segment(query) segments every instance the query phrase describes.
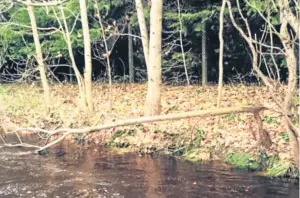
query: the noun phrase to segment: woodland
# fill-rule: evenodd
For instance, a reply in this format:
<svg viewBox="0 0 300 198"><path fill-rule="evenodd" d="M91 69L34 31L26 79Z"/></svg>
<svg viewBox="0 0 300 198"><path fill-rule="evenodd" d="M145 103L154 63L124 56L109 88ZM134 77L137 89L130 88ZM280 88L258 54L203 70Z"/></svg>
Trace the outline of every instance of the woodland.
<svg viewBox="0 0 300 198"><path fill-rule="evenodd" d="M299 111L300 27L300 0L294 0L147 0L51 0L47 1L33 0L0 0L0 96L1 120L0 147L30 147L34 153L44 154L56 146L67 140L75 144L101 144L113 149L132 152L170 154L192 161L211 160L220 160L238 167L263 171L272 176L290 176L299 177L299 150L300 146Z"/></svg>

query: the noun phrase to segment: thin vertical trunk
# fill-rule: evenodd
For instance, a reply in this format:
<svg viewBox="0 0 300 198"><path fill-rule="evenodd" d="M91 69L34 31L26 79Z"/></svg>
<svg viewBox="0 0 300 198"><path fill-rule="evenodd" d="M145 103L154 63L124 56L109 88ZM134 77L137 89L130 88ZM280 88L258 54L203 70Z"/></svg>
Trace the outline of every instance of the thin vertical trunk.
<svg viewBox="0 0 300 198"><path fill-rule="evenodd" d="M183 27L182 23L181 16L180 1L178 0L177 0L178 15L180 26L180 33L179 31L180 37L180 44L181 48L182 56L185 72L185 74L188 87L190 84L187 68L186 62L185 53L183 45L183 40L182 33Z"/></svg>
<svg viewBox="0 0 300 198"><path fill-rule="evenodd" d="M85 87L85 91L88 107L89 111L91 111L93 110L92 99L92 68L91 49L91 44L89 30L88 19L87 14L87 10L86 1L84 0L79 0L80 4L80 10L82 27L83 33L84 45L84 49L85 69L84 73Z"/></svg>
<svg viewBox="0 0 300 198"><path fill-rule="evenodd" d="M132 36L132 28L131 23L132 22L128 21L128 52L129 68L129 79L130 83L134 83L134 75L133 58L133 40L131 34Z"/></svg>
<svg viewBox="0 0 300 198"><path fill-rule="evenodd" d="M219 22L220 26L219 33L219 39L220 43L219 52L219 73L218 90L218 95L217 104L217 108L220 108L222 98L223 80L223 64L224 46L223 32L224 26L224 12L226 4L226 2L227 1L223 0L221 9L220 14ZM219 118L218 121L219 123Z"/></svg>
<svg viewBox="0 0 300 198"><path fill-rule="evenodd" d="M69 78L71 84L72 82L73 84L73 72L72 67L69 67L69 72L70 80Z"/></svg>
<svg viewBox="0 0 300 198"><path fill-rule="evenodd" d="M60 25L66 41L68 49L69 56L71 61L72 67L76 77L79 89L79 93L81 98L81 104L85 110L88 106L87 98L85 92L85 88L84 81L77 66L72 48L72 45L71 38L66 19L63 8L64 7L60 6L60 10L63 22L63 26L61 23L54 9L53 10L56 17ZM70 73L71 75L72 70L70 67ZM69 78L72 79L72 78L73 77Z"/></svg>
<svg viewBox="0 0 300 198"><path fill-rule="evenodd" d="M105 34L105 30L102 21L102 17L101 17L99 9L97 5L97 1L95 0L96 10L97 14L99 18L99 24L101 28L101 31L104 44L105 48L106 55L107 67L107 71L109 82L109 105L111 109L112 107L112 83L111 68L110 57L110 53L111 53L108 47Z"/></svg>
<svg viewBox="0 0 300 198"><path fill-rule="evenodd" d="M38 64L38 68L40 73L41 80L44 92L44 99L47 106L50 107L50 99L51 101L50 94L50 90L49 85L47 79L45 65L42 52L42 48L40 43L39 36L37 28L37 24L34 12L34 7L30 5L29 6L28 4L27 9L30 19L32 30L35 47L36 53L36 59ZM32 0L28 0L26 1L30 4Z"/></svg>
<svg viewBox="0 0 300 198"><path fill-rule="evenodd" d="M149 43L150 49L149 59L148 74L148 87L146 101L146 108L145 115L148 116L156 115L160 114L161 108L161 96L162 74L162 27L163 5L163 0L152 0L152 6L150 16L150 45Z"/></svg>
<svg viewBox="0 0 300 198"><path fill-rule="evenodd" d="M141 34L143 47L145 59L146 65L148 68L149 62L149 43L148 32L145 19L143 5L142 0L135 0L137 13L138 23L139 23L140 31ZM156 0L154 0L155 3Z"/></svg>
<svg viewBox="0 0 300 198"><path fill-rule="evenodd" d="M206 42L207 38L206 40L207 35L206 28L206 22L203 22L202 40L202 86L206 86L207 84L207 61L206 46Z"/></svg>

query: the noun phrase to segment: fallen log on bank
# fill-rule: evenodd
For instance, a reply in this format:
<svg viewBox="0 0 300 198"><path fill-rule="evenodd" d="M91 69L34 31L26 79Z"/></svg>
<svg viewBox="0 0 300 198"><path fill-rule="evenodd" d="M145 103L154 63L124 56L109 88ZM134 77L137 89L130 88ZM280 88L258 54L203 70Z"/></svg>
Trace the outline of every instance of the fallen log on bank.
<svg viewBox="0 0 300 198"><path fill-rule="evenodd" d="M68 136L72 134L87 134L101 131L102 130L118 127L127 126L145 123L164 121L184 119L198 117L203 117L224 115L232 113L251 113L255 115L259 112L268 108L261 106L240 106L238 107L220 108L205 110L186 112L179 113L173 114L144 117L122 120L115 122L102 125L84 128L78 129L71 129L69 128L50 131L42 129L34 128L21 128L13 132L14 133L27 131L29 132L46 133L48 136L47 140L52 136L56 134L62 134L60 137L45 145L36 150L35 153L38 153L58 143L63 140ZM17 145L20 146L20 144ZM37 146L32 146L35 147Z"/></svg>

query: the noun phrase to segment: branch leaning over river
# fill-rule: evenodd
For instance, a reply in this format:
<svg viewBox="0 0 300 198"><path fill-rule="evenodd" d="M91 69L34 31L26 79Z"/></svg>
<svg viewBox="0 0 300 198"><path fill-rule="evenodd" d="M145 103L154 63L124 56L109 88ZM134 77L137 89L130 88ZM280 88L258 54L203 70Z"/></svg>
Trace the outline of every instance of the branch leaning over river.
<svg viewBox="0 0 300 198"><path fill-rule="evenodd" d="M196 117L204 117L213 116L224 115L232 113L252 113L257 117L258 113L263 110L267 109L266 107L258 106L257 107L253 106L239 106L241 107L218 108L214 109L197 111L185 112L174 114L163 115L144 117L137 118L117 121L117 122L91 127L84 128L80 129L69 129L71 128L52 130L53 131L36 128L19 128L11 132L5 132L8 133L13 133L18 134L18 132L30 132L37 133L41 134L42 133L46 134L48 140L54 135L62 134L60 137L48 143L48 141L45 146L40 146L32 145L31 147L37 148L33 153L39 153L44 150L62 141L68 136L72 134L86 134L98 132L102 130L107 129L118 127L127 126L145 123L163 121L184 119ZM30 145L26 144L22 145L22 141L15 146L24 146L28 147ZM262 128L258 127L260 135L262 133L266 133L266 131L260 129ZM5 146L14 146L10 144L9 145L3 142ZM269 137L264 134L260 137ZM270 141L261 140L261 142L268 142ZM262 123L258 123L259 127ZM257 119L258 122L261 122L261 121Z"/></svg>

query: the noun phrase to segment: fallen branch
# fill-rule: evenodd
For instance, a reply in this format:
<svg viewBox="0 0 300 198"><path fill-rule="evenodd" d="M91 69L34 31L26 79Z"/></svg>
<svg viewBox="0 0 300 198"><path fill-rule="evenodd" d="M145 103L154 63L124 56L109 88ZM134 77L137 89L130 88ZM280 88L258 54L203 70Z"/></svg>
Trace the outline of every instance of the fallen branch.
<svg viewBox="0 0 300 198"><path fill-rule="evenodd" d="M145 123L154 122L174 120L184 119L198 117L216 116L220 115L224 115L232 113L252 113L254 114L267 109L266 107L258 106L259 107L247 106L242 106L238 107L220 108L206 110L197 111L178 113L176 114L162 115L145 117L123 120L116 122L93 127L89 127L81 129L60 129L52 131L41 130L34 128L22 128L14 132L26 131L41 132L45 133L49 135L48 139L55 134L64 133L62 136L51 142L42 147L35 151L35 153L39 153L44 150L58 143L64 139L68 136L72 134L84 134L98 132L102 130L123 126L127 126Z"/></svg>

